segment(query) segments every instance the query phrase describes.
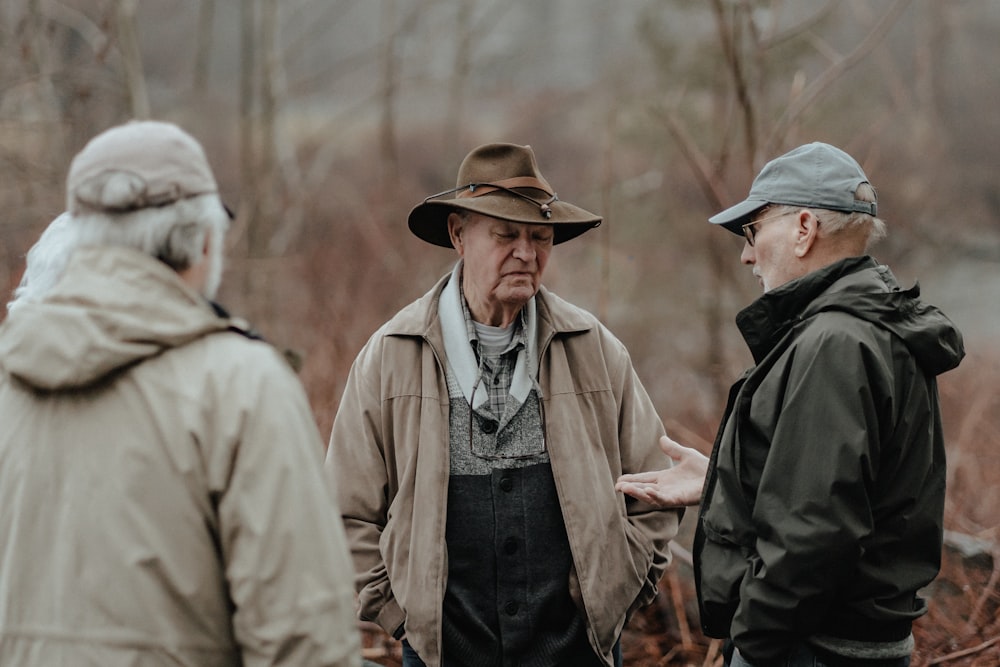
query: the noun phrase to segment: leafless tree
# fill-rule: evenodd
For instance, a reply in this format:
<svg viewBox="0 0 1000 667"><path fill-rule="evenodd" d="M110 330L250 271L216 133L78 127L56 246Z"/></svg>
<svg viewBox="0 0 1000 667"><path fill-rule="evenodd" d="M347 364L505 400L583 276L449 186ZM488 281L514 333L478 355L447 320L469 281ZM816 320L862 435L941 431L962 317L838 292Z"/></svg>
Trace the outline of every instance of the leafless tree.
<svg viewBox="0 0 1000 667"><path fill-rule="evenodd" d="M215 20L216 0L200 0L197 27L195 62L193 78L193 88L195 96L201 97L206 93L209 75L210 59L213 41L213 31Z"/></svg>
<svg viewBox="0 0 1000 667"><path fill-rule="evenodd" d="M118 0L116 14L119 44L124 72L126 89L128 93L132 117L138 119L146 119L150 117L150 106L143 69L137 33L136 20L137 0Z"/></svg>

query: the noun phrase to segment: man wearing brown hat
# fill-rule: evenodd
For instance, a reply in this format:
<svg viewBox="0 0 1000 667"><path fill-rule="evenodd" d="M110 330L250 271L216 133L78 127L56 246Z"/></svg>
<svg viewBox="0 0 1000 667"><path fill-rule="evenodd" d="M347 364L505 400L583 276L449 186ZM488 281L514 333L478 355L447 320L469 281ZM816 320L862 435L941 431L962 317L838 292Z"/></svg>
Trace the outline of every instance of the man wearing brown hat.
<svg viewBox="0 0 1000 667"><path fill-rule="evenodd" d="M668 542L676 533L680 512L660 512L615 493L614 481L621 473L670 465L654 444L664 429L621 343L593 316L548 292L540 283L553 247L599 225L602 218L560 199L541 174L530 146L490 144L475 148L461 164L455 189L429 197L409 214L409 229L424 242L458 251L458 263L427 294L402 310L374 334L354 362L334 424L326 465L336 483L356 568L361 618L375 622L404 643L404 665L458 666L523 665L580 667L621 664L619 637L629 613L652 599L669 557Z"/></svg>
<svg viewBox="0 0 1000 667"><path fill-rule="evenodd" d="M702 627L707 635L727 639L726 664L732 667L907 667L913 647L912 622L927 610L918 592L934 579L939 567L945 494L945 457L936 376L957 366L964 354L961 334L942 312L919 299L919 287L902 290L889 268L865 254L870 243L885 234L883 221L877 218L876 192L859 164L843 150L818 142L801 146L769 162L754 181L747 199L709 219L745 239L741 258L761 284L765 294L739 314L736 320L756 363L733 386L705 480L694 547L695 573ZM674 472L703 460L671 442L665 446L682 465L659 473L623 476L618 487L637 498L666 506L697 502L688 495L690 474L675 478Z"/></svg>
<svg viewBox="0 0 1000 667"><path fill-rule="evenodd" d="M0 664L20 667L148 665L208 666L267 665L357 666L361 660L350 582L350 562L342 526L328 517L338 509L322 475L323 446L303 390L281 355L210 303L222 272L222 243L229 220L201 145L175 125L148 121L117 126L92 139L74 159L68 172L67 217L62 220L51 273L28 281L33 293L23 296L0 328Z"/></svg>

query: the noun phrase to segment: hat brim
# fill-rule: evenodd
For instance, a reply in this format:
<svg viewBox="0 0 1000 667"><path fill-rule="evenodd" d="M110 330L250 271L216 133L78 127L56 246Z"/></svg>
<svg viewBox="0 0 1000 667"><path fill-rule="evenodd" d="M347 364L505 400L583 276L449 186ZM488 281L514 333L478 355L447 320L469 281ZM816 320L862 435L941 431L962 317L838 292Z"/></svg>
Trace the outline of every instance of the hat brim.
<svg viewBox="0 0 1000 667"><path fill-rule="evenodd" d="M568 241L601 224L602 218L577 206L558 200L550 203L551 217L545 218L536 204L498 193L472 198L459 198L425 201L413 208L408 217L408 226L411 232L419 238L434 245L449 248L453 247L447 228L447 216L456 209L471 211L483 215L518 223L551 225L554 232L553 245Z"/></svg>
<svg viewBox="0 0 1000 667"><path fill-rule="evenodd" d="M771 202L755 198L749 198L709 218L709 223L720 225L735 234L742 235L742 226L750 222L750 219L753 214Z"/></svg>

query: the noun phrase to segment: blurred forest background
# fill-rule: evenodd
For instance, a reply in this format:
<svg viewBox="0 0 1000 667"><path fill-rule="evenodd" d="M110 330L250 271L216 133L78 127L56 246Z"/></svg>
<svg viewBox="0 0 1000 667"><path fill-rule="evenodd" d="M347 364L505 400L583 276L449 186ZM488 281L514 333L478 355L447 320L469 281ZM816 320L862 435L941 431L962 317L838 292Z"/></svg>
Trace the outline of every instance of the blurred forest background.
<svg viewBox="0 0 1000 667"><path fill-rule="evenodd" d="M708 452L729 384L751 361L732 321L736 312L759 295L757 282L739 262L742 240L706 223L706 217L742 198L762 163L807 140L828 141L855 155L876 186L891 236L875 250L906 286L919 279L925 298L943 308L966 334L968 358L940 381L949 445L948 541L942 575L928 591L932 612L918 623L914 665L1000 665L998 514L1000 507L1000 113L1000 2L978 0L207 0L0 0L0 283L9 293L20 279L25 251L64 206L64 179L70 159L92 135L128 119L149 117L177 122L203 142L227 203L236 211L221 301L276 343L301 355L303 379L322 433L328 433L351 361L368 336L399 308L425 292L454 262L454 253L424 244L408 233L405 215L426 196L453 186L459 162L473 146L494 140L533 145L543 172L562 198L603 214L604 225L555 251L546 277L549 288L598 315L623 339L672 436ZM631 621L622 645L629 665L717 665L719 646L700 635L686 555L694 515L691 511L658 603ZM367 656L380 663L399 664L394 643L366 627Z"/></svg>

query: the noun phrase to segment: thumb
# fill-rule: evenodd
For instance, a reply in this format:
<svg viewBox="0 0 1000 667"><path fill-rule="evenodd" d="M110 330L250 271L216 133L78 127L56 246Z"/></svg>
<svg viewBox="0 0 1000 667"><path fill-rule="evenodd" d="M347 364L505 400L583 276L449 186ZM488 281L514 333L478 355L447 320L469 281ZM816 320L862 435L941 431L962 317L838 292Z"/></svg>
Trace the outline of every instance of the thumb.
<svg viewBox="0 0 1000 667"><path fill-rule="evenodd" d="M681 461L685 448L665 435L659 439L659 446L664 453L674 461Z"/></svg>

